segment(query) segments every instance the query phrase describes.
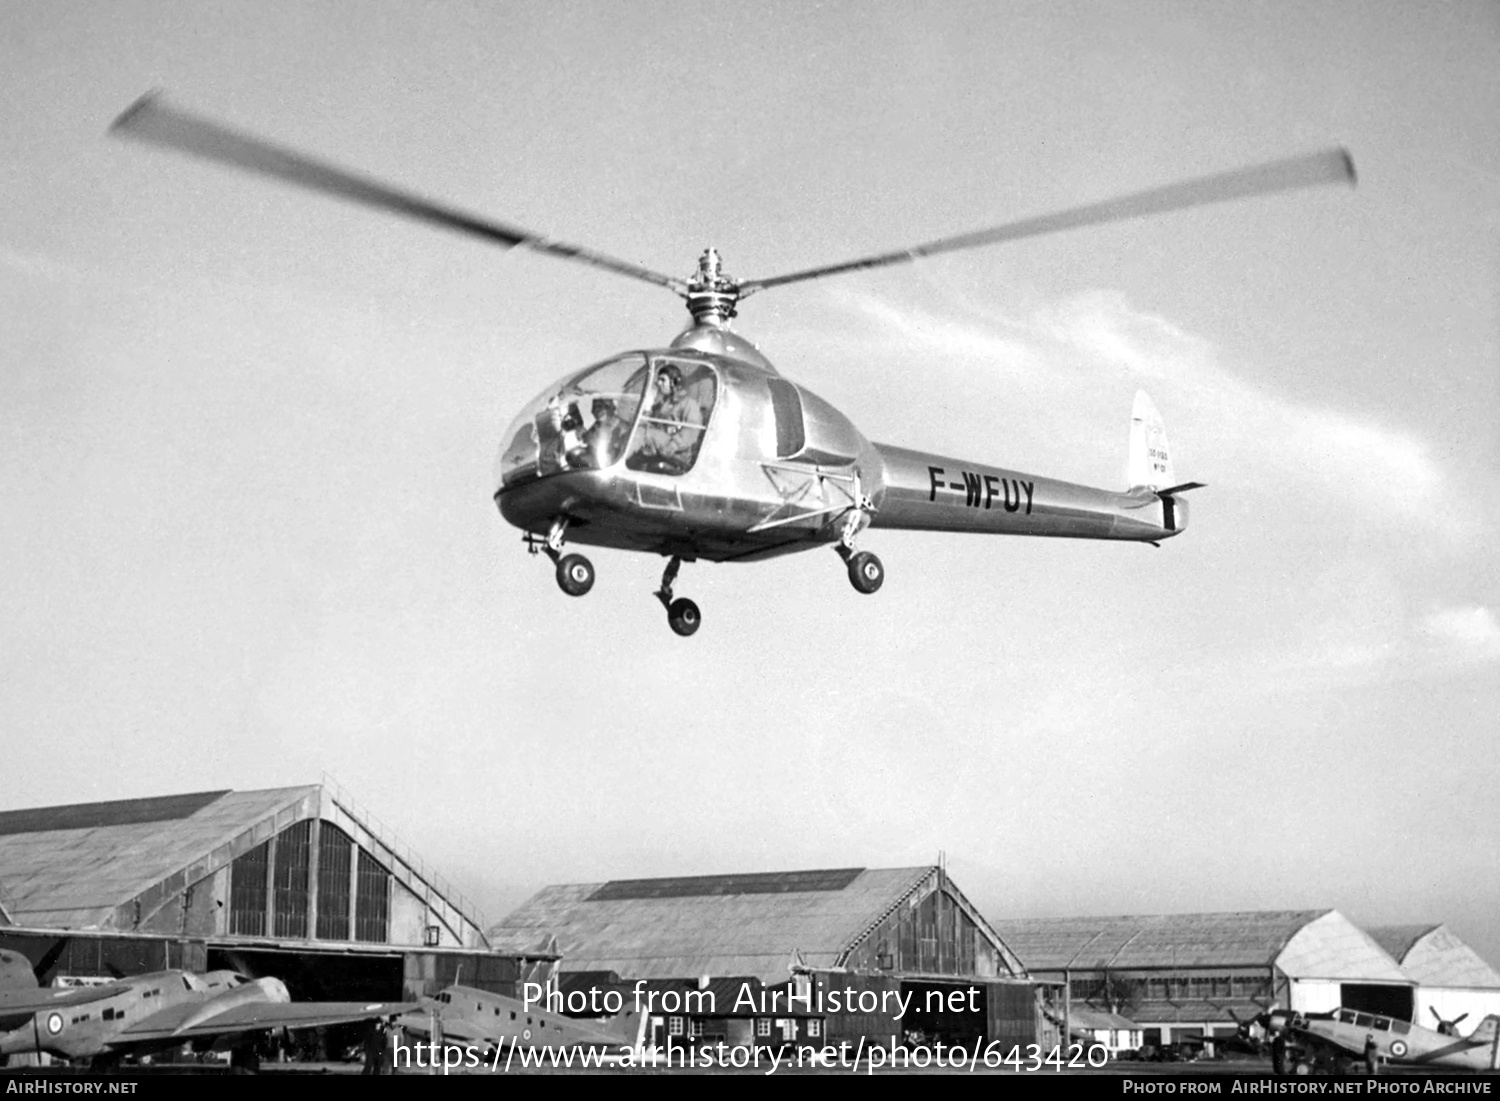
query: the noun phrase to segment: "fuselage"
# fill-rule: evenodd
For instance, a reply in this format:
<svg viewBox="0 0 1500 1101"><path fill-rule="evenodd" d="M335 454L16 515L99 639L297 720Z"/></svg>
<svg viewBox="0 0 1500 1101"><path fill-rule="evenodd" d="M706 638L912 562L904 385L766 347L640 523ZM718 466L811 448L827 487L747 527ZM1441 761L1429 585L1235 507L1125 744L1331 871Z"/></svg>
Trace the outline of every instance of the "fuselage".
<svg viewBox="0 0 1500 1101"><path fill-rule="evenodd" d="M625 353L573 375L539 395L515 420L504 441L495 500L505 519L539 537L565 517L569 542L720 561L751 560L836 543L853 516L857 526L1156 542L1186 527L1186 502L1165 500L1149 488L1117 493L998 467L869 441L845 415L808 390L785 379L751 345L723 329L706 326L684 332L669 349Z"/></svg>
<svg viewBox="0 0 1500 1101"><path fill-rule="evenodd" d="M176 1006L191 1005L199 1008L184 1013L181 1020L174 1020L174 1028L186 1029L237 1004L290 1001L285 985L273 978L250 980L232 972L220 971L200 975L176 969L132 977L99 989L100 998L79 1005L50 1007L7 1017L4 1005L0 1003L0 1026L9 1030L0 1035L0 1054L42 1052L66 1058L87 1058L110 1051L127 1030Z"/></svg>
<svg viewBox="0 0 1500 1101"><path fill-rule="evenodd" d="M1299 1015L1281 1011L1272 1015L1272 1027L1290 1032L1294 1042L1329 1045L1353 1055L1372 1045L1374 1056L1393 1064L1426 1066L1476 1071L1500 1070L1500 1019L1488 1016L1469 1037L1460 1037L1428 1029L1397 1018L1340 1007L1327 1013Z"/></svg>
<svg viewBox="0 0 1500 1101"><path fill-rule="evenodd" d="M605 1047L634 1046L639 1040L639 1014L623 1013L608 1021L570 1018L544 996L533 999L518 999L462 985L453 985L427 1001L423 1008L404 1015L399 1023L423 1042L466 1045L483 1051L514 1044L525 1047L601 1046Z"/></svg>

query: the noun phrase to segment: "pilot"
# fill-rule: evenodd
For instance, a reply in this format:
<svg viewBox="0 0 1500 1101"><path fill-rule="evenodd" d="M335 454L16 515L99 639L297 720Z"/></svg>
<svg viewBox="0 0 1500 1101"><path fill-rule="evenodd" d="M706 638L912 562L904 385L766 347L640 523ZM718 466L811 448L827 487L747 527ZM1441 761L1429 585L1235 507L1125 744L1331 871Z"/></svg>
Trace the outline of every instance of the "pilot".
<svg viewBox="0 0 1500 1101"><path fill-rule="evenodd" d="M645 423L642 433L641 454L659 456L673 461L684 469L689 465L698 442L699 429L703 423L703 409L685 393L681 368L670 363L659 368L656 377L657 398L647 415L652 419Z"/></svg>
<svg viewBox="0 0 1500 1101"><path fill-rule="evenodd" d="M595 398L592 404L593 423L583 434L583 440L593 465L602 468L613 462L623 442L623 437L629 426L620 416L614 399L600 396Z"/></svg>
<svg viewBox="0 0 1500 1101"><path fill-rule="evenodd" d="M1363 1055L1368 1075L1373 1076L1377 1074L1379 1065L1377 1044L1372 1032L1368 1033L1364 1044Z"/></svg>

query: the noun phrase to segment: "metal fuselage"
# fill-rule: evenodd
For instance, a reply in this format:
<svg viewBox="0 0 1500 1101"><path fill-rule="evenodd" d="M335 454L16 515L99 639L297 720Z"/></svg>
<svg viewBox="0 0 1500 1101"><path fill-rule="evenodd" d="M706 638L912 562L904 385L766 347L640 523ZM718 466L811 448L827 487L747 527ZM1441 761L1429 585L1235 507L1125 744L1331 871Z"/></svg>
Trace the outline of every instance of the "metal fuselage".
<svg viewBox="0 0 1500 1101"><path fill-rule="evenodd" d="M1117 493L966 460L868 441L847 417L821 398L781 377L753 346L722 327L698 326L679 336L670 349L629 353L614 361L613 373L598 365L551 388L522 412L507 437L495 500L505 520L540 537L564 517L570 542L715 561L754 560L837 543L850 526L1154 542L1173 536L1187 525L1187 503L1144 488ZM580 406L598 399L591 378L625 378L629 386L610 388L608 400L628 409L631 417L617 447L589 460ZM698 411L679 423L652 417L653 383L669 363L687 378L697 378ZM651 462L648 436L674 431L688 462Z"/></svg>
<svg viewBox="0 0 1500 1101"><path fill-rule="evenodd" d="M105 997L77 1005L46 1008L27 1013L20 1022L6 1016L4 1003L0 1001L0 1020L11 1030L0 1034L0 1055L40 1052L66 1058L88 1058L110 1052L126 1030L174 1006L190 1003L201 1006L200 1012L186 1014L176 1026L183 1030L239 1004L291 1001L286 988L277 978L251 980L224 970L198 975L178 969L136 976L99 989L110 993ZM181 1040L155 1045L159 1047L177 1046Z"/></svg>
<svg viewBox="0 0 1500 1101"><path fill-rule="evenodd" d="M1271 1028L1283 1033L1290 1047L1311 1055L1326 1054L1356 1059L1362 1056L1368 1042L1373 1041L1375 1055L1390 1064L1426 1066L1484 1072L1500 1068L1500 1018L1488 1017L1466 1038L1435 1031L1395 1018L1342 1008L1326 1013L1304 1014L1273 1013Z"/></svg>
<svg viewBox="0 0 1500 1101"><path fill-rule="evenodd" d="M484 1051L515 1045L523 1047L632 1047L640 1041L640 1014L626 1013L606 1022L571 1018L549 1006L545 999L532 1002L456 984L444 989L421 1009L404 1015L399 1022L408 1032L440 1044L458 1044Z"/></svg>

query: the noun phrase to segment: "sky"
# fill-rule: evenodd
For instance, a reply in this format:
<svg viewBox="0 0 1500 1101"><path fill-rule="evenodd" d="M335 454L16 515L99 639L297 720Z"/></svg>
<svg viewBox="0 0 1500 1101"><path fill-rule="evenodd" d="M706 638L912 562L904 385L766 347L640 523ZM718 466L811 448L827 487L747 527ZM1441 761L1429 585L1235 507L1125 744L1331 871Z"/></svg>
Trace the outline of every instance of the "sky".
<svg viewBox="0 0 1500 1101"><path fill-rule="evenodd" d="M937 862L990 918L1335 907L1360 924L1441 922L1500 967L1500 559L1500 8L1483 2L1149 3L207 3L1 1L0 21L0 808L337 781L495 922L544 885L610 879ZM585 599L567 598L490 501L503 430L555 378L627 349L664 347L689 319L664 290L518 248L512 251L106 136L112 118L152 88L171 103L458 206L682 277L712 245L736 277L765 278L1332 145L1353 153L1359 187L1310 190L1043 237L767 291L743 302L736 325L783 373L843 410L871 440L1122 490L1131 399L1144 387L1164 414L1180 478L1199 481L1189 531L1162 546L875 531L862 537L888 570L879 594L858 595L827 549L758 564L687 564L676 585L705 615L693 639L672 635L655 600L659 559L591 549L599 580Z"/></svg>

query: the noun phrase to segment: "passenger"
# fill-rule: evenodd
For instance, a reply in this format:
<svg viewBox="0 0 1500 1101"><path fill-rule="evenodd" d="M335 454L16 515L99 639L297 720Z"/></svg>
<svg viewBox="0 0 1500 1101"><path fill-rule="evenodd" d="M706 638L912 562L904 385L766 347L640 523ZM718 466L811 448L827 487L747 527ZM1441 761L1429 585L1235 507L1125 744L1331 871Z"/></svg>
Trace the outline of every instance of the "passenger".
<svg viewBox="0 0 1500 1101"><path fill-rule="evenodd" d="M610 465L618 455L628 425L619 415L615 400L607 397L596 397L592 403L593 424L582 434L592 465L602 468Z"/></svg>

